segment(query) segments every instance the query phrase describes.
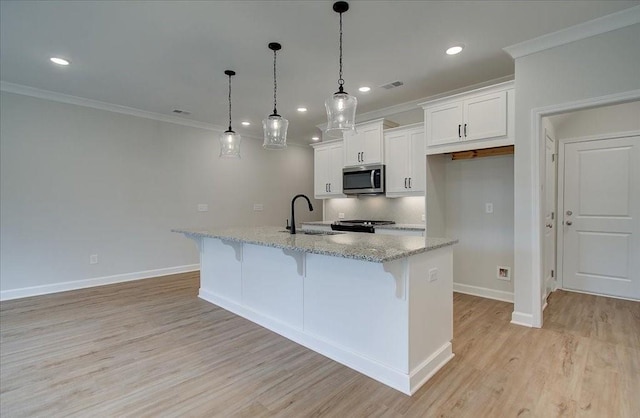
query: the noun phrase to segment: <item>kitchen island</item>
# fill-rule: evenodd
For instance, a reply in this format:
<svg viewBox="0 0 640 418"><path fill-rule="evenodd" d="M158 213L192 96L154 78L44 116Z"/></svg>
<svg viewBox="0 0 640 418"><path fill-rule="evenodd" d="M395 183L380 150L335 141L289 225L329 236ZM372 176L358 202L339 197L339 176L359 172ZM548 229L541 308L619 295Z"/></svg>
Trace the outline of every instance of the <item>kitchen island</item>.
<svg viewBox="0 0 640 418"><path fill-rule="evenodd" d="M175 230L194 240L200 248L201 278L199 297L245 318L407 394L412 394L452 358L452 244L458 241L449 239L350 233L324 235L290 234L279 227L248 227L240 228L183 229Z"/></svg>

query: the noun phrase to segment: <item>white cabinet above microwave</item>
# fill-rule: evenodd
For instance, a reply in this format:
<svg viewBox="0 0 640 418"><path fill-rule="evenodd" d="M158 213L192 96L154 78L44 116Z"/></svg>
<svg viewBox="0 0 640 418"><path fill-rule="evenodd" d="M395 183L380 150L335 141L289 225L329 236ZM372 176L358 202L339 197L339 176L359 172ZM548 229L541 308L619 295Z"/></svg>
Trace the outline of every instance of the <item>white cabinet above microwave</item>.
<svg viewBox="0 0 640 418"><path fill-rule="evenodd" d="M343 136L344 142L344 166L349 167L376 164L384 164L384 150L383 129L392 128L399 125L384 119L379 119L356 125L356 132L350 131L345 132Z"/></svg>
<svg viewBox="0 0 640 418"><path fill-rule="evenodd" d="M427 155L455 152L510 145L514 145L514 133L515 93L512 81L503 83L427 102L421 104L424 110L424 121L426 145L425 150Z"/></svg>

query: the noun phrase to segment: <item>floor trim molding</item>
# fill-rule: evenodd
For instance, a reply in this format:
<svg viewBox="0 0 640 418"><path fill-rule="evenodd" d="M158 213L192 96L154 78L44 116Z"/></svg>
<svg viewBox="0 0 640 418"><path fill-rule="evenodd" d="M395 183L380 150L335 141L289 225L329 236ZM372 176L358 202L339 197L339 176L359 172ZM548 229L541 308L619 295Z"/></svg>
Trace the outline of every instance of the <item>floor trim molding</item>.
<svg viewBox="0 0 640 418"><path fill-rule="evenodd" d="M513 292L509 292L496 290L488 288L469 285L458 283L453 283L453 291L456 292L480 297L502 301L512 303L514 302L514 296Z"/></svg>
<svg viewBox="0 0 640 418"><path fill-rule="evenodd" d="M101 277L36 286L0 291L0 301L16 299L49 294L100 286L138 280L194 271L199 270L201 266L198 264L187 265L135 272Z"/></svg>
<svg viewBox="0 0 640 418"><path fill-rule="evenodd" d="M533 324L533 316L534 315L521 312L514 311L512 314L512 318L511 323L517 325L523 326L531 328L534 327Z"/></svg>

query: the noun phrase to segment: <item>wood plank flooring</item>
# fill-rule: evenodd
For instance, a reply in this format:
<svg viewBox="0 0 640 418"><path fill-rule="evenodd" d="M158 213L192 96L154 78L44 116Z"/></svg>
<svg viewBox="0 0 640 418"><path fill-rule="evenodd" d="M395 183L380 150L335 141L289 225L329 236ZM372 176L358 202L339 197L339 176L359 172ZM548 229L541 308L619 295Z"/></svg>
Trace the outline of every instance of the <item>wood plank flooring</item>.
<svg viewBox="0 0 640 418"><path fill-rule="evenodd" d="M0 303L0 415L4 417L235 417L560 417L569 416L612 417L640 417L640 303L559 291L551 295L543 329L531 329L509 324L512 304L458 294L454 294L454 358L411 398L256 325L197 298L199 276L197 272Z"/></svg>

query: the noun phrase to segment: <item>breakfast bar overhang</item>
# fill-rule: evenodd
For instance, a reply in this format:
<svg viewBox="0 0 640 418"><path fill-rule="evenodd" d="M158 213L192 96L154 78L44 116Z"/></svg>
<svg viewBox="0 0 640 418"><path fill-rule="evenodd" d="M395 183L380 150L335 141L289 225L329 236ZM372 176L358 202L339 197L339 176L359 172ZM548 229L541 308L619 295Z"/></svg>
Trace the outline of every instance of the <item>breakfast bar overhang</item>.
<svg viewBox="0 0 640 418"><path fill-rule="evenodd" d="M452 289L452 245L458 241L450 239L351 233L324 235L290 234L277 227L182 229L174 231L193 239L200 248L201 278L199 297L249 320L410 396L453 357L451 342L453 334Z"/></svg>

